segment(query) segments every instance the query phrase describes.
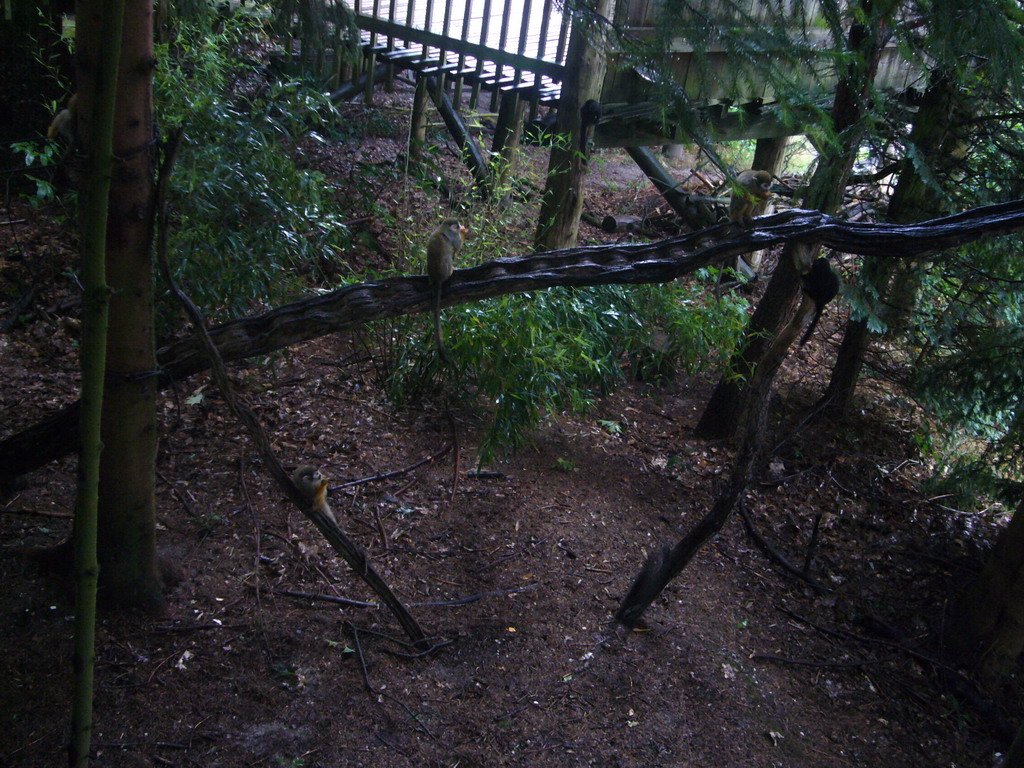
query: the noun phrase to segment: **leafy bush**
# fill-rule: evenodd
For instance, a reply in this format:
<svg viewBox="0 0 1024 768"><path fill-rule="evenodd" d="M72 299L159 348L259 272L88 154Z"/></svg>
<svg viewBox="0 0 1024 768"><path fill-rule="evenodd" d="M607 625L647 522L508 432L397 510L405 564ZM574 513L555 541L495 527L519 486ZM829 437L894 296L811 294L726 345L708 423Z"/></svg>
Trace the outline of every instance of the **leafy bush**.
<svg viewBox="0 0 1024 768"><path fill-rule="evenodd" d="M175 276L211 315L221 317L245 314L266 303L277 303L321 275L320 264L349 245L349 233L337 211L333 210L322 174L300 168L295 161L297 137L335 113L325 96L293 82L267 84L260 69L240 54L259 29L243 14L236 14L213 31L181 22L176 40L159 50L155 89L159 123L165 128L182 126L186 136L174 171L171 202L176 218L169 236Z"/></svg>
<svg viewBox="0 0 1024 768"><path fill-rule="evenodd" d="M1020 262L1021 238L1012 237L973 244L960 250L959 258L947 259L927 275L912 337L919 349L917 365L912 375L916 395L941 426L933 431L928 444L945 478L943 490L958 492L966 498L981 494L996 494L1012 500L1019 495L1024 479L1024 334L1024 267Z"/></svg>
<svg viewBox="0 0 1024 768"><path fill-rule="evenodd" d="M481 460L489 461L498 453L518 449L529 439L529 433L546 415L563 409L585 411L623 380L628 372L644 374L645 366L696 371L730 355L745 321L745 302L735 299L705 300L706 288L677 282L660 285L606 286L585 289L557 288L445 309L443 323L448 351L459 369L455 372L439 369L433 346L428 315L402 318L384 334L389 338L405 340L390 347L390 396L401 402L417 393L433 373L450 377L444 384L454 403L479 403L492 412L490 425L480 448Z"/></svg>

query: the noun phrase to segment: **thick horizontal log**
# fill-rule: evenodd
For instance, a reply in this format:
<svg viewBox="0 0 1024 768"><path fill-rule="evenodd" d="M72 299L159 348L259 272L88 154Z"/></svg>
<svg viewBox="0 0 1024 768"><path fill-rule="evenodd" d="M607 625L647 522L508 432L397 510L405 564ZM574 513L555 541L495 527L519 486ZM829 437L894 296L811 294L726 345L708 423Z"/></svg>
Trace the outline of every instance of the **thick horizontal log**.
<svg viewBox="0 0 1024 768"><path fill-rule="evenodd" d="M974 209L947 217L910 225L845 223L823 213L796 209L756 219L754 229L742 231L730 223L652 243L618 244L572 248L527 256L499 258L468 269L455 270L441 303L446 306L559 286L583 287L612 284L663 283L744 254L789 241L817 242L843 253L901 258L926 256L983 238L1024 231L1024 200ZM430 310L431 295L425 274L351 285L325 295L307 298L260 315L231 321L211 329L210 335L225 362L261 355L334 332L353 329L366 323ZM0 485L74 449L77 443L76 403L30 428L0 442ZM208 367L207 359L190 336L158 351L163 383L179 381Z"/></svg>

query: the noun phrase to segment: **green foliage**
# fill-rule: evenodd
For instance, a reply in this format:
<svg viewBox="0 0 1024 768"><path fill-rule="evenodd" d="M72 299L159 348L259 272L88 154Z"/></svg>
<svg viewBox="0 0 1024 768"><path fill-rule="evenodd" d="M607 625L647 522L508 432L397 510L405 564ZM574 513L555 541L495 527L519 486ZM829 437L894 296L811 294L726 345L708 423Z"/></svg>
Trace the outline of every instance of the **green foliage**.
<svg viewBox="0 0 1024 768"><path fill-rule="evenodd" d="M257 28L243 16L229 17L218 31L205 31L181 22L177 39L158 53L159 68L155 89L160 124L166 128L183 126L186 138L173 174L172 206L177 218L170 233L172 264L177 279L213 317L243 315L267 303L277 303L321 276L321 266L349 245L349 232L332 204L322 174L300 168L296 162L298 139L311 128L322 126L336 115L325 96L293 82L255 85L263 75L239 55Z"/></svg>
<svg viewBox="0 0 1024 768"><path fill-rule="evenodd" d="M557 457L555 461L555 468L559 471L565 473L573 473L579 471L579 467L569 460L562 457Z"/></svg>
<svg viewBox="0 0 1024 768"><path fill-rule="evenodd" d="M982 242L963 248L957 258L946 260L924 277L922 297L910 338L920 350L913 376L914 393L939 423L931 442L941 469L948 477L947 487L967 492L994 492L1011 496L1018 494L1024 471L1024 268L1018 256L1024 243L1018 236Z"/></svg>
<svg viewBox="0 0 1024 768"><path fill-rule="evenodd" d="M518 449L529 439L529 433L549 412L588 410L599 396L607 394L631 372L634 376L654 367L698 371L728 357L745 323L745 302L737 299L706 300L707 289L696 284L672 283L660 285L606 286L583 289L561 288L515 295L444 309L443 324L449 356L454 359L457 371L448 372L438 366L427 315L401 318L382 335L389 340L387 369L390 395L400 403L417 394L433 375L449 375L444 387L455 404L478 403L490 412L491 422L480 448L481 459L488 462L497 454Z"/></svg>
<svg viewBox="0 0 1024 768"><path fill-rule="evenodd" d="M29 141L18 142L11 145L12 149L23 156L26 166L30 167L37 164L43 168L53 167L61 157L62 150L57 140L39 141ZM28 178L36 184L36 192L28 198L34 207L54 199L56 194L53 184L48 180L32 174L27 174Z"/></svg>
<svg viewBox="0 0 1024 768"><path fill-rule="evenodd" d="M669 120L679 126L684 134L692 136L717 165L722 163L705 126L707 115L699 108L725 98L742 104L771 94L781 120L811 128L819 142L831 142L835 137L827 104L822 102L834 82L835 75L853 56L845 49L843 4L830 0L815 4L751 3L732 0L697 0L693 2L660 4L653 37L643 41L626 39L621 41L627 59L655 81L654 97L662 104ZM686 73L673 71L667 52L680 49L680 43L692 52Z"/></svg>

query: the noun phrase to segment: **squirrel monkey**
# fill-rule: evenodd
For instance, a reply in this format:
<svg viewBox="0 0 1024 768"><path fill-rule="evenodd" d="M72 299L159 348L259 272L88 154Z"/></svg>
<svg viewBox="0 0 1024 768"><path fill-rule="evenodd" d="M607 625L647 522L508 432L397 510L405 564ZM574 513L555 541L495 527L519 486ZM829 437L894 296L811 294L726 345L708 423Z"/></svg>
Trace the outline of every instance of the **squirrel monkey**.
<svg viewBox="0 0 1024 768"><path fill-rule="evenodd" d="M824 308L838 293L840 286L840 280L829 264L828 258L819 257L812 265L808 273L801 277L803 291L808 299L814 304L814 312L811 322L799 343L801 347L808 341L816 328Z"/></svg>
<svg viewBox="0 0 1024 768"><path fill-rule="evenodd" d="M59 135L66 140L69 146L74 145L77 134L76 120L77 116L77 94L73 94L70 98L65 109L62 110L55 115L47 131L47 137L51 139Z"/></svg>
<svg viewBox="0 0 1024 768"><path fill-rule="evenodd" d="M731 194L729 210L729 220L749 228L753 223L753 210L761 202L768 199L770 193L771 175L767 170L744 170L737 175Z"/></svg>
<svg viewBox="0 0 1024 768"><path fill-rule="evenodd" d="M328 483L326 479L316 467L307 464L297 468L292 475L292 480L304 496L309 500L313 507L325 514L337 527L337 521L333 512L329 506L326 499Z"/></svg>
<svg viewBox="0 0 1024 768"><path fill-rule="evenodd" d="M463 239L469 231L456 218L445 218L431 235L427 244L427 273L433 292L433 315L436 345L440 356L445 362L451 362L447 356L441 333L440 312L440 301L444 284L449 280L453 272L453 260L462 247Z"/></svg>
<svg viewBox="0 0 1024 768"><path fill-rule="evenodd" d="M599 101L592 99L588 99L580 108L581 121L580 136L580 145L579 149L581 153L586 158L586 154L593 131L588 129L595 127L600 121L603 114L603 106Z"/></svg>

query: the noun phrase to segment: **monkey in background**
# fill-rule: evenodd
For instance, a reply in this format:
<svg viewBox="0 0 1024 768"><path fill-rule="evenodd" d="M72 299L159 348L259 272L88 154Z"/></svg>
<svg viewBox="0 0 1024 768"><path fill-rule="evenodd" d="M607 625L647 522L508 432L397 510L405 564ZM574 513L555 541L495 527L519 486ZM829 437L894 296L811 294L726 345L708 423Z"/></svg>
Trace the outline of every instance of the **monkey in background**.
<svg viewBox="0 0 1024 768"><path fill-rule="evenodd" d="M436 347L443 362L450 363L442 338L440 316L440 303L443 287L450 278L454 269L453 263L461 248L468 231L457 218L445 218L431 235L427 244L427 274L433 293L433 316Z"/></svg>
<svg viewBox="0 0 1024 768"><path fill-rule="evenodd" d="M47 131L47 137L51 139L60 136L65 140L70 148L76 143L77 133L77 94L73 94L70 98L65 109L58 112L54 117Z"/></svg>
<svg viewBox="0 0 1024 768"><path fill-rule="evenodd" d="M580 108L581 123L580 132L580 143L579 150L586 162L587 156L587 151L590 139L593 134L592 128L596 126L600 121L603 113L603 106L599 101L592 99L588 99Z"/></svg>
<svg viewBox="0 0 1024 768"><path fill-rule="evenodd" d="M328 483L326 479L316 467L307 464L297 468L292 475L292 480L301 492L309 501L314 508L319 510L337 526L337 521L333 512L327 502L326 498Z"/></svg>
<svg viewBox="0 0 1024 768"><path fill-rule="evenodd" d="M808 273L801 277L802 287L807 299L813 302L813 317L798 346L802 347L809 339L815 330L825 306L838 294L840 286L840 280L831 267L827 258L819 257L812 265Z"/></svg>
<svg viewBox="0 0 1024 768"><path fill-rule="evenodd" d="M770 193L771 175L768 171L751 169L743 171L737 175L731 193L729 211L729 220L745 227L751 227L753 223L753 211L758 204L768 199Z"/></svg>

